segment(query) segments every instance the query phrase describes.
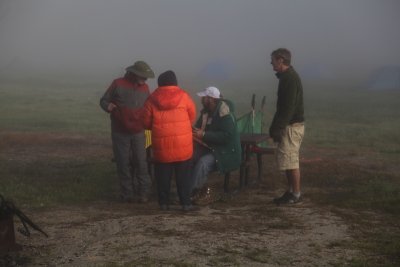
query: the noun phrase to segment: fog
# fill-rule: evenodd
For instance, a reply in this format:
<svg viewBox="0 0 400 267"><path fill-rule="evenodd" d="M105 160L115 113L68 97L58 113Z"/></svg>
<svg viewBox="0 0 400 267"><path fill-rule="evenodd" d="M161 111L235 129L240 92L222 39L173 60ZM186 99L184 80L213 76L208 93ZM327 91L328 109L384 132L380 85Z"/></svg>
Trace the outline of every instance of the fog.
<svg viewBox="0 0 400 267"><path fill-rule="evenodd" d="M294 53L292 63L306 81L321 80L361 84L373 70L383 66L400 64L400 15L400 0L340 0L330 1L312 0L282 1L262 0L135 0L34 0L0 0L0 74L4 77L35 77L94 80L107 81L123 73L124 68L137 60L146 60L158 74L170 68L176 72L179 80L188 85L192 83L220 83L228 81L266 83L274 79L269 58L271 51L279 47L286 47ZM217 73L210 76L210 70Z"/></svg>

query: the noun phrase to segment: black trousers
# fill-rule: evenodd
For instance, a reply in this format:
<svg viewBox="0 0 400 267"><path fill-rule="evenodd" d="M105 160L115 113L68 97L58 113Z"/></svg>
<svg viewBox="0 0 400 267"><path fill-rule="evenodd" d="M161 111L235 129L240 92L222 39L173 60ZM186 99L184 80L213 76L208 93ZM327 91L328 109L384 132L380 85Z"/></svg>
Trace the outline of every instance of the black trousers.
<svg viewBox="0 0 400 267"><path fill-rule="evenodd" d="M191 205L190 195L192 182L190 173L191 163L191 159L177 162L165 163L155 163L154 168L156 181L157 181L158 199L159 205L169 205L169 198L170 192L171 178L175 172L176 184L177 190L181 205Z"/></svg>

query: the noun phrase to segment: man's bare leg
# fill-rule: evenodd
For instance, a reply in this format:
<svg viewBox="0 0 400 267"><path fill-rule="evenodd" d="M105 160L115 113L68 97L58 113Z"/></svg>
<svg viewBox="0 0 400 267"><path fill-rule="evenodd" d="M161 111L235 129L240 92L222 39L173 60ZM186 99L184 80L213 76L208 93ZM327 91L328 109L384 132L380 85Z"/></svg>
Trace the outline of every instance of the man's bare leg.
<svg viewBox="0 0 400 267"><path fill-rule="evenodd" d="M288 182L288 186L289 192L293 192L295 194L300 193L300 169L294 169L290 170L286 170L286 175Z"/></svg>

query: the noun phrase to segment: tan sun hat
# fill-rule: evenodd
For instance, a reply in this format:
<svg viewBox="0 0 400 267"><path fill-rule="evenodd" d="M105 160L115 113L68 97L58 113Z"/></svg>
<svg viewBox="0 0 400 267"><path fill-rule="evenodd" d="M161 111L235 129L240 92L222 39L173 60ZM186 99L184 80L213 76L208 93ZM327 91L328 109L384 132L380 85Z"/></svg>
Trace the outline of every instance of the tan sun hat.
<svg viewBox="0 0 400 267"><path fill-rule="evenodd" d="M133 64L135 65L130 66L125 69L128 73L129 72L136 74L138 76L146 78L154 78L155 76L154 72L153 71L147 63L143 61L137 61Z"/></svg>

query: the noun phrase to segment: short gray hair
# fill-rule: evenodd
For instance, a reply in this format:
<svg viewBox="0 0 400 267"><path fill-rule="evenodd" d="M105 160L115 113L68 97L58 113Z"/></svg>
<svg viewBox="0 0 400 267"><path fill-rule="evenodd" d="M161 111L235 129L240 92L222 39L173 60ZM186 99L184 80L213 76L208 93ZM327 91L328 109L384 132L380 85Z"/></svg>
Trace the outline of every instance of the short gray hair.
<svg viewBox="0 0 400 267"><path fill-rule="evenodd" d="M282 58L283 60L283 64L289 66L291 63L291 53L288 49L284 48L279 48L275 50L270 55L276 59Z"/></svg>

